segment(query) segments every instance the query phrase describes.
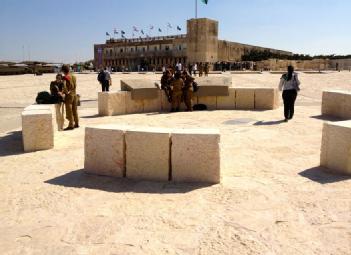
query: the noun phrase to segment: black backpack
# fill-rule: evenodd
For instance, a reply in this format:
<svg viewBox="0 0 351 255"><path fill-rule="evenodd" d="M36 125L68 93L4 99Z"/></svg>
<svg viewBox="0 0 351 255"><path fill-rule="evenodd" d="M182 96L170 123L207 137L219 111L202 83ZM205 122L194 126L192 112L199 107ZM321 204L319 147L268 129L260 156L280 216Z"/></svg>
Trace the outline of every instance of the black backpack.
<svg viewBox="0 0 351 255"><path fill-rule="evenodd" d="M196 104L193 106L193 110L196 111L202 111L207 110L207 106L204 104Z"/></svg>
<svg viewBox="0 0 351 255"><path fill-rule="evenodd" d="M46 91L42 91L37 94L36 101L37 104L53 104L54 102L53 103L53 99L50 94L50 93Z"/></svg>
<svg viewBox="0 0 351 255"><path fill-rule="evenodd" d="M98 74L98 78L97 78L100 83L103 83L105 80L105 73L106 72L102 71Z"/></svg>

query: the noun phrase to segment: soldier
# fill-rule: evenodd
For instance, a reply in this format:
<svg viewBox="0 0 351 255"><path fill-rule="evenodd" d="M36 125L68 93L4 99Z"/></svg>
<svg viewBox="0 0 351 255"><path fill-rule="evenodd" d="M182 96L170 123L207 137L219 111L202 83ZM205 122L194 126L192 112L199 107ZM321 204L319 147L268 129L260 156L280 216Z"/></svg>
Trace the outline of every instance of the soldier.
<svg viewBox="0 0 351 255"><path fill-rule="evenodd" d="M50 91L52 98L54 105L55 103L56 117L56 121L58 126L58 130L61 131L63 130L64 122L64 103L63 86L62 74L57 74L56 76L56 80L51 82L50 85Z"/></svg>
<svg viewBox="0 0 351 255"><path fill-rule="evenodd" d="M63 92L65 95L66 118L69 122L69 123L68 127L63 130L71 130L79 127L78 119L77 104L78 99L76 93L76 77L70 73L69 66L67 65L63 65L62 70L64 74L63 83L64 81Z"/></svg>
<svg viewBox="0 0 351 255"><path fill-rule="evenodd" d="M204 69L202 61L199 65L199 77L202 77Z"/></svg>
<svg viewBox="0 0 351 255"><path fill-rule="evenodd" d="M206 78L207 77L209 73L209 63L206 62L205 65L204 69L205 73Z"/></svg>
<svg viewBox="0 0 351 255"><path fill-rule="evenodd" d="M183 96L185 104L187 108L186 111L192 111L192 102L191 102L193 94L193 83L195 79L188 74L187 72L183 72L184 85L183 92Z"/></svg>
<svg viewBox="0 0 351 255"><path fill-rule="evenodd" d="M171 103L172 99L172 93L170 85L173 79L173 78L172 74L170 70L166 70L168 71L165 71L161 79L161 89L164 90L164 91L169 102Z"/></svg>
<svg viewBox="0 0 351 255"><path fill-rule="evenodd" d="M171 112L178 112L180 108L181 101L182 95L182 91L184 84L184 83L181 77L181 73L180 72L176 72L174 79L171 83L170 85L172 90L172 108Z"/></svg>

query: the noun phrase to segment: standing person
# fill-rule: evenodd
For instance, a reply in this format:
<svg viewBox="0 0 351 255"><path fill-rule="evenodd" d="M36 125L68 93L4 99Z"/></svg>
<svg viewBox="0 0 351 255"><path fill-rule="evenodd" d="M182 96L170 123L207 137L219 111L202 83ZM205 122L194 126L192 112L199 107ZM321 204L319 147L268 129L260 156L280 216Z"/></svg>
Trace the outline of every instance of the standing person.
<svg viewBox="0 0 351 255"><path fill-rule="evenodd" d="M104 70L101 71L98 76L98 79L101 84L102 88L102 92L108 92L110 87L112 83L111 76L109 72L105 66Z"/></svg>
<svg viewBox="0 0 351 255"><path fill-rule="evenodd" d="M195 79L189 75L185 70L183 73L184 86L183 91L183 96L185 104L187 108L186 111L192 111L192 102L191 102L193 94L193 83Z"/></svg>
<svg viewBox="0 0 351 255"><path fill-rule="evenodd" d="M170 70L168 70L164 72L162 77L161 78L161 89L164 90L165 94L167 98L170 103L172 102L172 93L170 85L173 79L173 78L172 74Z"/></svg>
<svg viewBox="0 0 351 255"><path fill-rule="evenodd" d="M181 73L180 72L176 72L174 79L170 84L172 92L172 108L171 112L178 112L180 109L181 100L182 96L182 91L184 84L184 83L181 77Z"/></svg>
<svg viewBox="0 0 351 255"><path fill-rule="evenodd" d="M301 89L299 88L300 82L297 73L294 72L294 67L292 66L288 66L288 71L285 75L284 73L280 79L279 90L284 92L282 94L284 105L284 110L285 122L288 122L288 120L292 119L294 115L294 107L297 95L297 92Z"/></svg>
<svg viewBox="0 0 351 255"><path fill-rule="evenodd" d="M68 127L63 130L71 130L79 127L78 119L77 104L78 99L76 93L76 77L70 73L70 69L68 65L63 65L62 68L62 72L64 73L63 82L63 92L65 95L66 118L69 122Z"/></svg>
<svg viewBox="0 0 351 255"><path fill-rule="evenodd" d="M192 71L194 76L196 77L197 67L197 63L196 63L192 66L192 70L190 71Z"/></svg>
<svg viewBox="0 0 351 255"><path fill-rule="evenodd" d="M57 74L56 76L56 80L51 82L50 85L50 91L52 98L53 102L55 105L56 116L56 120L59 132L63 130L64 122L64 102L63 85L64 87L62 74Z"/></svg>
<svg viewBox="0 0 351 255"><path fill-rule="evenodd" d="M207 77L209 73L209 65L206 61L204 69L205 73L206 78Z"/></svg>
<svg viewBox="0 0 351 255"><path fill-rule="evenodd" d="M203 64L204 63L200 62L199 67L199 77L202 77L203 75L203 68L204 70Z"/></svg>

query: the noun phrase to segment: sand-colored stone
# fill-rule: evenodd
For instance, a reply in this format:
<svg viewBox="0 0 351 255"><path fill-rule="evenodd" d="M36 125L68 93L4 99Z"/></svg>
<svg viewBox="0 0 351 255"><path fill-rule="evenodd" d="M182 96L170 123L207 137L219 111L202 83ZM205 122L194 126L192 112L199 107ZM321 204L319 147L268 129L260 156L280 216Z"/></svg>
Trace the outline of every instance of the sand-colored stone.
<svg viewBox="0 0 351 255"><path fill-rule="evenodd" d="M126 174L127 178L141 180L164 181L168 181L169 177L170 163L170 129L144 127L146 128L141 128L131 129L126 131L126 163L127 169Z"/></svg>
<svg viewBox="0 0 351 255"><path fill-rule="evenodd" d="M167 97L164 91L162 90L160 95L161 99L161 111L164 112L169 112L171 109L171 103L169 102Z"/></svg>
<svg viewBox="0 0 351 255"><path fill-rule="evenodd" d="M126 114L143 113L144 111L144 100L133 100L132 98L132 94L131 92L127 92L126 97Z"/></svg>
<svg viewBox="0 0 351 255"><path fill-rule="evenodd" d="M109 95L108 92L98 92L98 112L99 116L109 116L108 98Z"/></svg>
<svg viewBox="0 0 351 255"><path fill-rule="evenodd" d="M204 97L198 97L198 104L204 104L206 105L208 110L216 110L217 108L217 97L215 96L208 96Z"/></svg>
<svg viewBox="0 0 351 255"><path fill-rule="evenodd" d="M323 130L322 138L321 155L320 162L321 166L328 168L331 171L351 175L351 121L342 121L338 122L328 122L324 123Z"/></svg>
<svg viewBox="0 0 351 255"><path fill-rule="evenodd" d="M229 87L231 86L232 82L232 78L230 77L225 76L223 77L200 77L195 80L197 83L199 87L198 91L194 94L199 97L216 96L228 96L229 94Z"/></svg>
<svg viewBox="0 0 351 255"><path fill-rule="evenodd" d="M111 125L107 124L93 127L86 127L85 131L84 160L84 169L86 172L101 175L120 177L123 177L125 172L125 141L124 136L126 128L122 126L115 125Z"/></svg>
<svg viewBox="0 0 351 255"><path fill-rule="evenodd" d="M132 100L137 100L154 99L158 97L158 89L156 84L155 81L153 81L145 79L129 79L127 80L121 80L121 90L124 91L130 91L132 96Z"/></svg>
<svg viewBox="0 0 351 255"><path fill-rule="evenodd" d="M111 116L122 115L126 114L126 96L127 92L122 91L118 91L116 92L99 92L98 95L98 111L100 116Z"/></svg>
<svg viewBox="0 0 351 255"><path fill-rule="evenodd" d="M326 90L328 91L323 91L322 100L322 115L326 115L340 118L345 119L351 119L351 93L350 91L340 90Z"/></svg>
<svg viewBox="0 0 351 255"><path fill-rule="evenodd" d="M229 95L227 96L218 96L217 99L217 110L234 110L235 108L235 104L236 92L235 88L229 88Z"/></svg>
<svg viewBox="0 0 351 255"><path fill-rule="evenodd" d="M241 110L253 110L255 105L255 89L253 88L235 88L236 92L236 99L235 104L236 102L236 107L234 108Z"/></svg>
<svg viewBox="0 0 351 255"><path fill-rule="evenodd" d="M29 110L22 112L22 135L23 147L25 152L31 152L50 149L54 147L54 132L52 118L52 114L50 110Z"/></svg>
<svg viewBox="0 0 351 255"><path fill-rule="evenodd" d="M193 182L216 183L220 183L220 145L219 147L220 139L220 134L218 129L177 129L172 131L171 137L172 143L171 153L172 171L172 180L176 182Z"/></svg>
<svg viewBox="0 0 351 255"><path fill-rule="evenodd" d="M143 100L144 109L142 110L146 113L153 112L160 112L162 109L162 97L161 93L165 93L164 92L158 89L157 92L157 96L156 98L146 99Z"/></svg>
<svg viewBox="0 0 351 255"><path fill-rule="evenodd" d="M34 104L30 105L24 108L24 111L37 110L51 110L51 105L49 104Z"/></svg>
<svg viewBox="0 0 351 255"><path fill-rule="evenodd" d="M262 110L272 110L277 108L279 104L278 89L270 88L255 88L255 109Z"/></svg>

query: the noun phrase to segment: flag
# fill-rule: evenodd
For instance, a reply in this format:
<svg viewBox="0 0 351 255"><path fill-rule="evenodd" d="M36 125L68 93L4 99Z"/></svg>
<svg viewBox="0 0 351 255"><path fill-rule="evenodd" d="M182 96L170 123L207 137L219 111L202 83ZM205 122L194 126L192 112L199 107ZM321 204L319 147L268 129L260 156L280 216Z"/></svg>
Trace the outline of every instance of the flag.
<svg viewBox="0 0 351 255"><path fill-rule="evenodd" d="M201 0L202 3L207 4L208 4L208 0Z"/></svg>
<svg viewBox="0 0 351 255"><path fill-rule="evenodd" d="M181 29L178 25L177 28L177 30L181 31Z"/></svg>
<svg viewBox="0 0 351 255"><path fill-rule="evenodd" d="M142 30L141 31L141 32L144 36L144 31Z"/></svg>
<svg viewBox="0 0 351 255"><path fill-rule="evenodd" d="M124 34L122 34L121 37L124 38L125 38Z"/></svg>
<svg viewBox="0 0 351 255"><path fill-rule="evenodd" d="M153 30L154 28L154 26L152 25L150 25L150 30Z"/></svg>
<svg viewBox="0 0 351 255"><path fill-rule="evenodd" d="M147 34L146 33L146 38L150 38L151 37Z"/></svg>
<svg viewBox="0 0 351 255"><path fill-rule="evenodd" d="M106 31L106 36L110 36L111 35L107 32Z"/></svg>
<svg viewBox="0 0 351 255"><path fill-rule="evenodd" d="M125 31L121 30L121 34L124 35L125 33Z"/></svg>
<svg viewBox="0 0 351 255"><path fill-rule="evenodd" d="M133 31L138 32L139 32L138 28L135 26L133 26Z"/></svg>
<svg viewBox="0 0 351 255"><path fill-rule="evenodd" d="M168 22L167 24L168 28L172 28L172 25Z"/></svg>
<svg viewBox="0 0 351 255"><path fill-rule="evenodd" d="M116 28L114 28L114 34L118 34L118 32Z"/></svg>
<svg viewBox="0 0 351 255"><path fill-rule="evenodd" d="M161 32L162 32L161 28L159 28L158 31Z"/></svg>
<svg viewBox="0 0 351 255"><path fill-rule="evenodd" d="M132 37L136 36L134 35L136 34L132 33Z"/></svg>

